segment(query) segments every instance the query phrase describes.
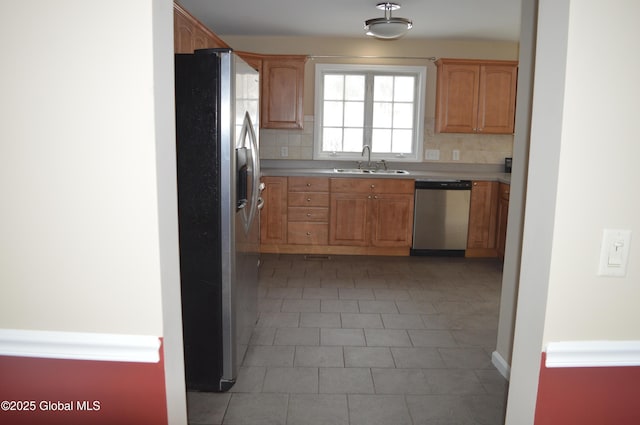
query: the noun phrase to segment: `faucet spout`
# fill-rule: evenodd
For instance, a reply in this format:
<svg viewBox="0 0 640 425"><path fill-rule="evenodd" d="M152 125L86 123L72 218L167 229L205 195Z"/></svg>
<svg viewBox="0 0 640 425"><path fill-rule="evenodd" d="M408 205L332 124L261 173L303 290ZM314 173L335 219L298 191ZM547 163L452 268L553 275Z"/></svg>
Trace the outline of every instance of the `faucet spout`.
<svg viewBox="0 0 640 425"><path fill-rule="evenodd" d="M366 150L368 154L367 161L367 167L370 168L371 168L371 149L369 145L364 145L363 147L362 154L360 155L364 156Z"/></svg>

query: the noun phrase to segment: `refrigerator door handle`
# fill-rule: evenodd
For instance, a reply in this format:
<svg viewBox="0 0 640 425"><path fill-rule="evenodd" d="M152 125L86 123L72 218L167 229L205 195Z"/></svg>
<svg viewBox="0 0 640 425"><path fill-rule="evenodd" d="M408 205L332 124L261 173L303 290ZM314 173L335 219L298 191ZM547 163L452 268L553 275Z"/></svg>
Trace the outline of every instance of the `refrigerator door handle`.
<svg viewBox="0 0 640 425"><path fill-rule="evenodd" d="M254 222L258 209L260 190L260 163L257 139L249 112L245 112L245 115L243 125L243 134L245 127L251 144L250 148L251 152L252 168L252 189L248 222L248 228Z"/></svg>

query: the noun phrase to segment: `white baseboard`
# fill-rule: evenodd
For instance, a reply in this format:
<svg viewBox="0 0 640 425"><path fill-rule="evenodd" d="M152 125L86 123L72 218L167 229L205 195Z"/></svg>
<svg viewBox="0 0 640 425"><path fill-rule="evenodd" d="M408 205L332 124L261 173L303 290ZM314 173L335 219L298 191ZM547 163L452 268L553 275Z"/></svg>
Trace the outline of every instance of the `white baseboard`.
<svg viewBox="0 0 640 425"><path fill-rule="evenodd" d="M63 359L157 363L159 359L160 338L156 336L111 334L49 331L4 329L0 329L0 356L10 356Z"/></svg>
<svg viewBox="0 0 640 425"><path fill-rule="evenodd" d="M640 366L640 341L571 341L567 342L552 342L547 345L545 366L548 368L559 367L603 367L626 366Z"/></svg>
<svg viewBox="0 0 640 425"><path fill-rule="evenodd" d="M492 354L492 363L503 377L509 382L510 376L510 366L500 354L495 350Z"/></svg>

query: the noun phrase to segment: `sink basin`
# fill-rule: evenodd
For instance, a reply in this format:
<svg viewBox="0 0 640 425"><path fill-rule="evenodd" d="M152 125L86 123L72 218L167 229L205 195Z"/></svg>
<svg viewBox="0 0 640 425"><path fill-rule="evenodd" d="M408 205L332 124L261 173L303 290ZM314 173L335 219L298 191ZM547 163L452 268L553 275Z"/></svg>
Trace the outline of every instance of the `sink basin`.
<svg viewBox="0 0 640 425"><path fill-rule="evenodd" d="M348 168L343 169L341 168L336 168L333 172L344 174L387 174L392 175L409 174L409 172L405 170L391 169L370 169Z"/></svg>

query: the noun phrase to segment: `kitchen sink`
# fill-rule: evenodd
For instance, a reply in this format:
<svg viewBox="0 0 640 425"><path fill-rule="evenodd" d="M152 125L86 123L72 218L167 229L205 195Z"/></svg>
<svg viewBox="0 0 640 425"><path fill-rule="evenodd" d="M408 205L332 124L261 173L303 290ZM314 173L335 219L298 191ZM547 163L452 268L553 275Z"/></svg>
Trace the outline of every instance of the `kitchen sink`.
<svg viewBox="0 0 640 425"><path fill-rule="evenodd" d="M410 173L406 170L392 169L372 169L350 168L335 168L333 172L344 174L376 174L399 175L405 175Z"/></svg>

